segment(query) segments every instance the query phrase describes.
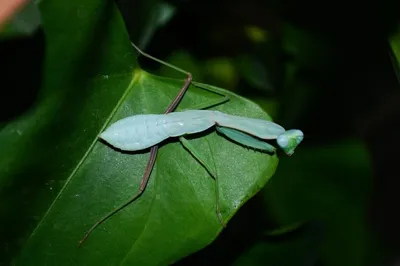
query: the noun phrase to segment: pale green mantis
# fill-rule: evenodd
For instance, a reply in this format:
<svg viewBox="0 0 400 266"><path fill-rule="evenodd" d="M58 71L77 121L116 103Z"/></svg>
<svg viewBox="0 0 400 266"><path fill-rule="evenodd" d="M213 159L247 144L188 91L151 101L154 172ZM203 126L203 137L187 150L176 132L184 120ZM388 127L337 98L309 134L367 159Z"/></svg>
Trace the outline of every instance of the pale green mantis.
<svg viewBox="0 0 400 266"><path fill-rule="evenodd" d="M276 139L278 146L288 155L292 155L295 149L303 141L303 132L296 129L286 131L283 127L270 121L231 115L211 110L190 110L179 112L173 112L181 100L192 81L192 75L185 71L151 56L145 53L132 43L133 47L141 54L160 63L168 66L187 75L185 82L178 94L163 114L144 114L127 117L110 125L99 137L112 146L123 151L136 151L150 148L150 156L138 192L129 200L103 217L91 227L79 244L83 243L94 229L114 214L135 200L144 192L155 163L159 143L171 137L178 137L182 144L189 152L209 173L215 181L216 195L216 213L221 224L225 227L219 208L219 189L218 178L213 168L209 166L193 145L185 139L185 135L201 132L215 126L218 132L237 143L261 151L271 153L275 152L275 146L263 141ZM218 104L226 102L230 99L224 96ZM197 86L213 92L211 89L195 84ZM220 92L214 92L220 95Z"/></svg>

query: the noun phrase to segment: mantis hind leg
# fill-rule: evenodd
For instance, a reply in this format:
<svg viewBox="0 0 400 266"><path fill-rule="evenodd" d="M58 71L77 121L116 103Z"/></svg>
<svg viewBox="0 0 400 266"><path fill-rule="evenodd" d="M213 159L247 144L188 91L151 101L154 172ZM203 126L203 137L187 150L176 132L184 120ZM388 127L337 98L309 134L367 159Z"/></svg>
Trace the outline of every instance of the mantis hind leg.
<svg viewBox="0 0 400 266"><path fill-rule="evenodd" d="M215 173L211 167L207 164L205 160L202 159L199 154L190 142L183 137L179 137L180 141L182 144L197 161L203 166L212 177L215 181L215 185L216 203L216 212L218 219L220 223L223 227L226 227L226 224L223 218L222 214L220 210L219 197L219 182L217 174Z"/></svg>

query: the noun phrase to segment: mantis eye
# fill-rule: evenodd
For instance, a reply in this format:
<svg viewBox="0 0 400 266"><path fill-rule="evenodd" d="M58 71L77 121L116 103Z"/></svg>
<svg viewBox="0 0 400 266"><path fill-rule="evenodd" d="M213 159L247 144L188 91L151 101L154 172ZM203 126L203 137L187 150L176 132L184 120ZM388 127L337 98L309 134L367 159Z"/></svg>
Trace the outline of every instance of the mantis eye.
<svg viewBox="0 0 400 266"><path fill-rule="evenodd" d="M277 143L288 156L289 154L289 156L293 154L295 149L302 141L304 137L304 135L302 131L301 130L293 129L294 130L290 130L286 131L282 134L277 137Z"/></svg>

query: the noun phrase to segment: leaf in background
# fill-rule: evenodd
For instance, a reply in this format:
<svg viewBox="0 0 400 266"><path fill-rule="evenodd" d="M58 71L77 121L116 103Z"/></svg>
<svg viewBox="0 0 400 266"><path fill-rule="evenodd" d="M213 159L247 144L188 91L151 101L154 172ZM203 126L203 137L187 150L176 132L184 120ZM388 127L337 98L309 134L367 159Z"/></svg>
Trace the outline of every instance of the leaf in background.
<svg viewBox="0 0 400 266"><path fill-rule="evenodd" d="M320 36L307 30L302 29L290 24L285 24L283 28L283 34L282 38L283 46L283 50L289 55L293 57L293 61L295 61L297 68L302 70L302 71L314 73L325 74L325 68L324 68L331 59L331 48L328 42Z"/></svg>
<svg viewBox="0 0 400 266"><path fill-rule="evenodd" d="M257 59L248 55L244 54L239 56L235 60L235 65L238 69L238 73L252 86L256 88L261 90L270 92L274 90L272 85L270 81L269 73L265 65L263 64Z"/></svg>
<svg viewBox="0 0 400 266"><path fill-rule="evenodd" d="M281 102L279 122L291 127L296 127L300 120L304 118L310 106L316 101L318 94L318 81L330 74L329 68L334 60L332 58L332 48L328 41L322 37L308 30L303 29L290 24L285 24L283 28L282 41L282 49L286 56L284 79L278 101Z"/></svg>
<svg viewBox="0 0 400 266"><path fill-rule="evenodd" d="M116 2L123 17L128 32L134 42L143 49L146 47L151 40L155 32L169 22L170 19L175 15L176 9L172 4L159 0L138 1L120 0Z"/></svg>
<svg viewBox="0 0 400 266"><path fill-rule="evenodd" d="M400 65L400 26L398 26L396 31L389 37L389 42L391 49L390 53L392 62L398 81L400 82L400 71L399 73Z"/></svg>
<svg viewBox="0 0 400 266"><path fill-rule="evenodd" d="M304 146L296 151L295 157L289 158L281 158L279 169L273 179L269 182L264 191L268 211L275 220L283 225L304 221L312 221L320 223L324 231L324 240L319 246L319 256L326 266L343 265L363 265L379 252L375 247L376 240L367 226L366 214L371 187L371 171L369 154L364 145L357 140L349 139L336 143L315 147Z"/></svg>
<svg viewBox="0 0 400 266"><path fill-rule="evenodd" d="M76 248L78 241L95 221L115 206L123 202L137 190L149 152L125 153L114 150L98 140L97 136L110 123L126 116L143 113L162 113L182 85L183 81L156 77L139 69L122 20L112 1L88 0L83 3L77 0L65 1L41 1L39 6L46 38L46 55L43 69L44 81L36 104L21 116L5 125L0 132L0 187L3 248L2 260L6 262L13 258L15 265L113 265L117 264L140 265L163 265L171 263L202 248L216 238L221 229L215 211L215 184L203 167L176 141L164 144L160 149L150 183L142 197L99 227L81 249ZM190 140L208 162L215 167L220 180L221 210L228 221L244 203L265 185L274 172L278 161L277 157L247 149L233 143L213 132L206 132ZM227 92L232 100L215 108L228 113L270 119L256 104ZM218 96L191 86L179 108L196 108L198 104L213 103Z"/></svg>
<svg viewBox="0 0 400 266"><path fill-rule="evenodd" d="M203 72L201 68L200 70L201 63L196 60L189 52L182 50L178 50L173 52L165 59L169 63L178 66L182 69L190 70L190 72L196 80L203 81ZM175 78L179 78L183 75L170 67L161 64L157 72L159 75L164 76Z"/></svg>
<svg viewBox="0 0 400 266"><path fill-rule="evenodd" d="M144 29L144 32L141 38L141 47L145 47L151 39L151 38L158 28L162 27L163 26L168 23L170 19L174 16L175 12L175 7L168 3L164 2L158 2L154 7L151 12L151 16L149 19L149 21Z"/></svg>
<svg viewBox="0 0 400 266"><path fill-rule="evenodd" d="M321 243L322 230L318 224L314 223L307 224L297 232L293 232L279 237L267 237L264 239L258 241L251 246L232 264L235 266L245 265L258 266L258 265L279 266L293 265L300 266L315 266L318 259L318 250Z"/></svg>
<svg viewBox="0 0 400 266"><path fill-rule="evenodd" d="M233 63L229 58L225 57L214 57L216 58L211 58L204 62L203 68L203 72L206 77L207 75L207 80L213 81L213 84L225 84L225 86L231 90L237 86L239 80L237 71Z"/></svg>
<svg viewBox="0 0 400 266"><path fill-rule="evenodd" d="M264 30L264 29L259 27L256 25L248 25L244 27L244 31L249 39L253 42L256 43L260 43L267 42L268 40L268 31Z"/></svg>

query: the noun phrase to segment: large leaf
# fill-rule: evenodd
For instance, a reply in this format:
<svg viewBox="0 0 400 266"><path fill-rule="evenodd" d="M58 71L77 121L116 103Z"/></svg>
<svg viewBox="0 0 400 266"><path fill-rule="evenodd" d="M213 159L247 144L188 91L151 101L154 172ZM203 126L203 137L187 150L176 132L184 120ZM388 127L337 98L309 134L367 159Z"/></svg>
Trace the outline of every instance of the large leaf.
<svg viewBox="0 0 400 266"><path fill-rule="evenodd" d="M398 24L397 27L395 31L389 36L389 44L391 49L390 54L395 73L400 83L400 72L399 74L400 66L400 27Z"/></svg>
<svg viewBox="0 0 400 266"><path fill-rule="evenodd" d="M182 81L153 76L139 69L121 18L112 1L89 0L82 4L80 0L60 1L41 1L40 8L46 42L46 58L43 69L44 82L37 103L21 116L5 125L0 131L0 187L2 210L2 236L5 236L5 252L10 252L16 265L113 265L117 264L140 265L166 265L202 248L216 238L222 228L215 213L215 182L198 162L175 140L164 143L160 149L150 182L143 196L137 201L99 227L80 250L76 246L84 232L103 214L124 201L137 190L148 156L148 150L135 153L122 153L111 148L98 140L97 136L111 122L127 116L142 113L162 113L182 85ZM214 166L220 180L220 204L224 219L228 221L247 200L263 187L274 172L278 161L277 157L247 149L231 142L211 130L195 136L190 140L208 163ZM256 104L225 91L232 98L228 103L215 107L220 111L252 117L271 119ZM191 108L216 101L220 96L191 86L178 109ZM23 246L19 253L15 252L15 246Z"/></svg>
<svg viewBox="0 0 400 266"><path fill-rule="evenodd" d="M369 152L362 141L355 139L344 139L340 141L305 147L296 151L296 162L287 158L282 158L279 169L274 177L263 190L270 215L276 222L286 225L301 221L313 221L316 233L320 230L318 254L319 260L328 266L343 265L378 265L368 263L374 260L379 253L379 243L367 224L366 211L371 191L371 164ZM282 261L279 265L285 265Z"/></svg>
<svg viewBox="0 0 400 266"><path fill-rule="evenodd" d="M305 266L317 266L318 250L321 244L321 239L322 231L318 223L310 223L302 226L302 228L296 232L292 232L287 235L282 235L274 237L261 237L243 253L240 256L232 265L237 266L245 265L258 266L268 265L269 266L284 266L288 265Z"/></svg>

